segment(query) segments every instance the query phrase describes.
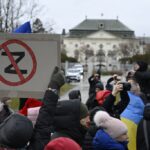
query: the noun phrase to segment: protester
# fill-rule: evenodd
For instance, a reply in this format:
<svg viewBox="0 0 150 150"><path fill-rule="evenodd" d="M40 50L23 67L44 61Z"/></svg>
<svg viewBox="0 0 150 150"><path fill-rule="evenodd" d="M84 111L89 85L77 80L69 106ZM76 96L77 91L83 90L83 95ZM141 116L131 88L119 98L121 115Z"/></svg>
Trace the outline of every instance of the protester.
<svg viewBox="0 0 150 150"><path fill-rule="evenodd" d="M81 102L81 94L80 90L73 90L69 92L69 97L70 101L72 99L79 99Z"/></svg>
<svg viewBox="0 0 150 150"><path fill-rule="evenodd" d="M144 108L144 104L143 100L141 96L141 93L139 85L134 78L131 79L127 81L131 84L131 88L129 92L128 90L128 96L129 94L130 101L126 108L121 114L121 120L127 125L128 129L128 135L130 140L129 141L128 146L129 150L136 150L136 139L137 131L137 127L140 121L143 117Z"/></svg>
<svg viewBox="0 0 150 150"><path fill-rule="evenodd" d="M81 147L84 139L84 138L86 131L87 133L87 128L88 128L90 124L89 113L87 108L85 104L81 103L80 100L74 99L76 100L72 100L60 101L58 102L57 109L55 114L55 118L53 126L54 126L54 132L52 135L52 139L54 139L60 137L68 137L72 139L77 142Z"/></svg>
<svg viewBox="0 0 150 150"><path fill-rule="evenodd" d="M10 99L6 98L2 98L0 102L0 147L6 148L10 149L11 148L17 149L15 148L21 148L25 147L28 142L32 136L33 128L32 124L30 120L24 116L17 113L10 109L6 102L6 101Z"/></svg>
<svg viewBox="0 0 150 150"><path fill-rule="evenodd" d="M92 110L94 107L99 106L98 101L96 99L96 93L100 92L98 91L103 91L104 90L104 86L103 86L102 82L97 82L99 83L96 83L95 87L95 91L92 95L91 93L88 99L87 98L86 104L89 110Z"/></svg>
<svg viewBox="0 0 150 150"><path fill-rule="evenodd" d="M120 81L116 83L113 87L112 93L108 95L103 103L102 107L112 116L116 118L120 118L120 115L124 110L129 103L130 100L127 92L128 89L124 88L123 87L123 83L121 83ZM119 93L120 93L120 99L115 105L116 99L116 98Z"/></svg>
<svg viewBox="0 0 150 150"><path fill-rule="evenodd" d="M127 150L127 146L128 140L127 131L128 131L127 127L123 122L118 119L112 117L106 112L102 111L97 111L94 117L94 120L95 124L99 127L101 127L102 128L98 130L93 140L93 144L94 150L113 150L111 149L120 150Z"/></svg>
<svg viewBox="0 0 150 150"><path fill-rule="evenodd" d="M46 145L47 145L51 138L50 134L51 128L52 124L53 126L55 111L56 113L56 108L59 96L58 95L60 88L65 82L64 76L62 74L61 70L57 67L56 66L51 77L50 82L48 86L48 88L45 93L43 100L43 104L40 109L38 117L35 125L34 130L32 137L30 141L30 145L28 146L28 150L43 150Z"/></svg>
<svg viewBox="0 0 150 150"><path fill-rule="evenodd" d="M135 65L134 66L134 72L135 70L134 76L138 83L139 83L141 89L141 93L142 91L146 96L148 101L150 101L150 72L146 70L148 69L148 64L143 61L137 61Z"/></svg>
<svg viewBox="0 0 150 150"><path fill-rule="evenodd" d="M85 136L84 141L82 148L84 150L93 150L94 149L93 146L92 142L94 137L96 133L100 128L101 127L97 127L94 122L93 119L96 112L101 110L104 111L106 110L102 107L98 106L89 111L90 113L90 127L89 127Z"/></svg>
<svg viewBox="0 0 150 150"><path fill-rule="evenodd" d="M95 93L95 87L96 89L95 85L100 82L102 85L102 83L100 79L100 74L94 73L96 74L94 74L88 78L89 86L90 84L89 89L89 97L90 95Z"/></svg>
<svg viewBox="0 0 150 150"><path fill-rule="evenodd" d="M117 74L114 74L113 76L108 79L105 87L106 87L106 90L112 91L113 89L113 85L117 83L119 80L120 82L120 79Z"/></svg>
<svg viewBox="0 0 150 150"><path fill-rule="evenodd" d="M49 95L46 90L46 95L45 95L43 104L40 110L39 115L36 122L33 136L30 144L29 149L38 150L42 150L44 146L48 143L51 138L52 141L60 137L66 137L70 138L76 142L81 146L82 146L82 142L84 138L84 136L90 123L88 110L85 104L81 103L82 102L78 99L73 99L69 101L67 100L59 101L57 104L58 98L57 94L54 93ZM60 83L63 82L59 80L59 76L55 79L56 83L51 86L49 87L53 87L57 92L59 88L60 90ZM53 127L54 131L50 139L50 135L51 127Z"/></svg>
<svg viewBox="0 0 150 150"><path fill-rule="evenodd" d="M137 133L136 140L137 140L136 144L137 150L149 150L150 148L150 127L149 129L150 125L150 103L147 103L144 109L143 119L141 120L139 124L137 129Z"/></svg>

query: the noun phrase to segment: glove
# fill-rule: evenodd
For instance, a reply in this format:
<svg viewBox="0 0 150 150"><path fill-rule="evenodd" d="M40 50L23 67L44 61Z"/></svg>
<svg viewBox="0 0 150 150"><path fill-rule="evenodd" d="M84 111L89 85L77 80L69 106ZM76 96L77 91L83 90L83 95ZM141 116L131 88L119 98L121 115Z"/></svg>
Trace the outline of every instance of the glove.
<svg viewBox="0 0 150 150"><path fill-rule="evenodd" d="M54 70L51 77L50 82L48 86L48 88L50 88L55 89L59 91L61 87L62 86L63 86L65 82L65 78L63 73L60 69L60 68L56 66L54 69Z"/></svg>

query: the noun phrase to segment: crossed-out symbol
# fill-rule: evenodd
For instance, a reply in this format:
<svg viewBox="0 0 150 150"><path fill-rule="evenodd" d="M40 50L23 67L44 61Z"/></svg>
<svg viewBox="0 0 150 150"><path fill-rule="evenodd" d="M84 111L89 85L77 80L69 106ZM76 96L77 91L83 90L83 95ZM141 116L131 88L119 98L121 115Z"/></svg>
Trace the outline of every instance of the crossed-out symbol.
<svg viewBox="0 0 150 150"><path fill-rule="evenodd" d="M9 40L5 42L0 45L0 49L3 49L6 53L7 56L16 72L16 73L18 76L20 80L15 82L11 81L10 81L6 79L1 75L0 76L0 81L7 85L12 86L18 86L23 84L29 81L34 75L36 71L37 65L36 57L35 56L32 50L27 44L22 41L16 39L12 39L10 40ZM24 77L24 76L20 70L19 67L16 62L8 47L8 45L10 45L11 44L18 44L18 45L23 47L30 56L32 60L32 69L30 73L29 73L27 77Z"/></svg>

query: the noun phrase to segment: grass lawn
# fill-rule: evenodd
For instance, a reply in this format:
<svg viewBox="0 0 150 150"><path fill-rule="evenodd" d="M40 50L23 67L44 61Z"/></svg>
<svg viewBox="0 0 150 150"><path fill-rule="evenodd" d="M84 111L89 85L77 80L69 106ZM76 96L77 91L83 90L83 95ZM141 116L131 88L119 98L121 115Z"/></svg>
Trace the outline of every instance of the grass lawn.
<svg viewBox="0 0 150 150"><path fill-rule="evenodd" d="M12 101L8 102L9 106L14 110L16 110L14 111L18 110L19 106L19 98L13 98ZM60 96L63 95L68 91L73 88L74 88L74 85L72 85L67 83L65 84L61 87L60 94Z"/></svg>

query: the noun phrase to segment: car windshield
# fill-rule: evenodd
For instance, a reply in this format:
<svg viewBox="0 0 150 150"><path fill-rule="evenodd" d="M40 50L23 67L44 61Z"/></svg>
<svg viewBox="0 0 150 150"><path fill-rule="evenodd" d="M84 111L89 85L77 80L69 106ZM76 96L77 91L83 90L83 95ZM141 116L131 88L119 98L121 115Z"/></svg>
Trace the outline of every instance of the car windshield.
<svg viewBox="0 0 150 150"><path fill-rule="evenodd" d="M79 71L81 70L70 69L69 68L68 72L75 73L81 72Z"/></svg>

